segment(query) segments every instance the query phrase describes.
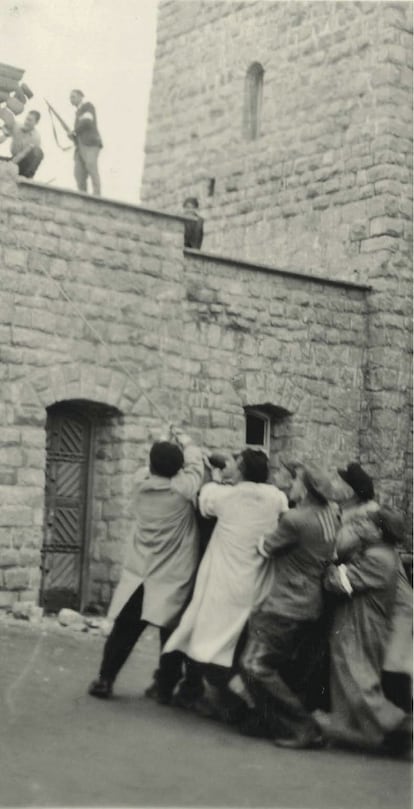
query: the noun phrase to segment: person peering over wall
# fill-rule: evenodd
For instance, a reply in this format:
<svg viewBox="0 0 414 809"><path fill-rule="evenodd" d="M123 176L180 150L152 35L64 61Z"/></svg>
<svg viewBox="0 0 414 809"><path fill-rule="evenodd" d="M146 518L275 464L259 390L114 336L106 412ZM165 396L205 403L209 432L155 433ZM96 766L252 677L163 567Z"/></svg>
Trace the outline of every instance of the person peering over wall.
<svg viewBox="0 0 414 809"><path fill-rule="evenodd" d="M204 221L198 212L199 204L196 197L187 197L184 201L183 208L186 218L192 220L185 223L184 240L184 247L200 250L202 245L203 237L203 225Z"/></svg>

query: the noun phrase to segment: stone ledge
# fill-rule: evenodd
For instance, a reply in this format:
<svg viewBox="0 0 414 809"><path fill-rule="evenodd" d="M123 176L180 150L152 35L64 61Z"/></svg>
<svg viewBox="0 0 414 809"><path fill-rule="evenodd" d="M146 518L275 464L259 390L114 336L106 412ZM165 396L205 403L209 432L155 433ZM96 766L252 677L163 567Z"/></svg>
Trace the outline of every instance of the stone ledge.
<svg viewBox="0 0 414 809"><path fill-rule="evenodd" d="M368 292L372 291L372 285L361 284L343 279L337 279L305 273L292 270L278 268L273 266L244 260L219 254L206 252L188 248L184 248L184 255L193 257L208 261L240 267L242 269L256 270L262 272L279 275L312 282L319 284L354 289L363 292Z"/></svg>
<svg viewBox="0 0 414 809"><path fill-rule="evenodd" d="M132 203L106 197L99 197L83 192L68 188L50 185L38 182L21 177L17 177L17 183L26 187L54 193L60 195L67 195L71 197L75 197L95 203L99 206L104 205L110 205L122 209L132 210L141 213L148 214L184 223L188 220L183 216L178 214L174 214Z"/></svg>

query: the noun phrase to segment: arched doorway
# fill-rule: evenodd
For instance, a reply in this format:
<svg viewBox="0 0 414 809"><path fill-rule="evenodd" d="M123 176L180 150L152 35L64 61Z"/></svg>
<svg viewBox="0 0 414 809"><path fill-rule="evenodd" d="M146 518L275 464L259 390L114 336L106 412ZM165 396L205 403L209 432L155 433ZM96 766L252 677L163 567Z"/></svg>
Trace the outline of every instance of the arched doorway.
<svg viewBox="0 0 414 809"><path fill-rule="evenodd" d="M45 511L44 536L42 551L42 574L40 602L46 612L55 612L66 606L78 610L82 607L85 580L85 570L89 541L89 493L92 483L92 467L93 421L87 410L77 402L64 402L48 408L46 450Z"/></svg>

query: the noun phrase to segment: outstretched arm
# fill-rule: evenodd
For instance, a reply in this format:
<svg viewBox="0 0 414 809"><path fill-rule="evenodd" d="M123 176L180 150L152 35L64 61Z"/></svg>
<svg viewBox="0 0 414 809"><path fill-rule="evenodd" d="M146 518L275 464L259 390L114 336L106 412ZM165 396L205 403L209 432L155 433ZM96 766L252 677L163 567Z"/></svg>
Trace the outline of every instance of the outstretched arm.
<svg viewBox="0 0 414 809"><path fill-rule="evenodd" d="M188 500L194 500L202 484L204 476L204 466L202 452L200 448L191 443L191 439L186 438L189 442L183 447L184 461L184 466L172 480L172 487L181 494ZM180 441L182 444L182 439L180 435Z"/></svg>

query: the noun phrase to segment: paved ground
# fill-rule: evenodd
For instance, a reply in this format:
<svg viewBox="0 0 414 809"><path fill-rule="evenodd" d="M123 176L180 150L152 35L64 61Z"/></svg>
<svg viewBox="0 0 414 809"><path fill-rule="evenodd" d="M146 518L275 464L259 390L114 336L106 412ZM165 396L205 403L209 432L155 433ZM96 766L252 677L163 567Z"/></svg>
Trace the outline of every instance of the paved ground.
<svg viewBox="0 0 414 809"><path fill-rule="evenodd" d="M119 680L116 700L103 702L85 696L85 687L95 673L102 644L101 638L50 627L40 628L17 622L11 626L0 624L1 644L0 693L2 699L0 800L2 806L91 806L280 807L318 809L406 809L411 806L411 765L407 762L336 751L285 751L276 749L268 742L240 737L232 729L178 710L159 706L145 699L142 693L153 669L156 646L153 631L144 636L141 649L135 653Z"/></svg>

